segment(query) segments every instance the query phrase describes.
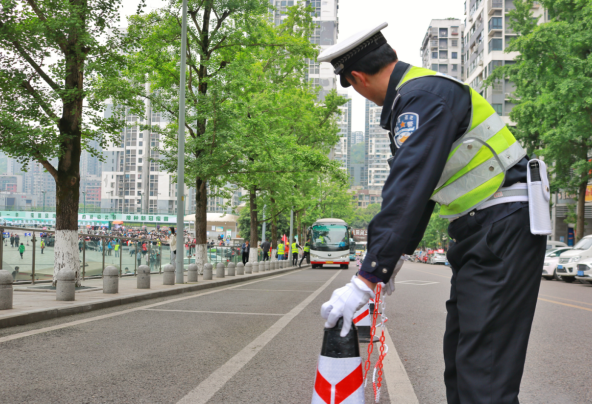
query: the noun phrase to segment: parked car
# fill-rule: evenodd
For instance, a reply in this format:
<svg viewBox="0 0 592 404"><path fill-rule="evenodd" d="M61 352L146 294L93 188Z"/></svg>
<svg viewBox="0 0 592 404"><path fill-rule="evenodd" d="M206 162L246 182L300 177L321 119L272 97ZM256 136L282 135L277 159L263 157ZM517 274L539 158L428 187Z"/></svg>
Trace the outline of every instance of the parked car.
<svg viewBox="0 0 592 404"><path fill-rule="evenodd" d="M447 261L446 256L445 254L439 253L435 253L430 257L429 262L429 263L434 265L437 264L441 264L445 265Z"/></svg>
<svg viewBox="0 0 592 404"><path fill-rule="evenodd" d="M582 259L584 260L579 261L576 267L577 270L575 278L582 283L587 284L592 284L592 258Z"/></svg>
<svg viewBox="0 0 592 404"><path fill-rule="evenodd" d="M548 240L550 241L547 241L546 249L549 250L556 249L562 247L567 247L567 244L563 242L558 241L554 241Z"/></svg>
<svg viewBox="0 0 592 404"><path fill-rule="evenodd" d="M563 281L570 283L576 280L577 269L576 269L579 262L585 259L592 258L592 235L588 235L583 238L575 245L573 249L562 253L560 257L556 272L561 277Z"/></svg>
<svg viewBox="0 0 592 404"><path fill-rule="evenodd" d="M559 262L560 256L564 252L572 249L572 247L562 247L546 251L545 258L542 273L542 277L548 280L552 279L561 280L561 276L556 273L557 267Z"/></svg>

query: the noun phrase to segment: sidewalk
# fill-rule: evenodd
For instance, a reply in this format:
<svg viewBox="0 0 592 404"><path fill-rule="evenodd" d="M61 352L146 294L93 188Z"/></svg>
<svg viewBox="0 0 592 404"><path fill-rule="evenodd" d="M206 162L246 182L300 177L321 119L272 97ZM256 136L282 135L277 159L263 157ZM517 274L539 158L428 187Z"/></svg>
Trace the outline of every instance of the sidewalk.
<svg viewBox="0 0 592 404"><path fill-rule="evenodd" d="M83 286L91 289L83 289L76 292L75 301L56 301L56 292L42 289L34 291L38 287L49 286L46 284L33 286L29 285L14 285L13 309L0 311L0 328L15 326L96 310L107 308L140 301L207 289L275 275L300 269L296 267L288 267L288 268L262 272L254 274L230 276L204 281L202 276L198 275L198 282L179 285L162 285L163 274L151 274L151 289L136 289L137 278L133 276L119 278L119 294L104 294L102 290L103 279L84 280ZM310 267L306 265L302 268Z"/></svg>

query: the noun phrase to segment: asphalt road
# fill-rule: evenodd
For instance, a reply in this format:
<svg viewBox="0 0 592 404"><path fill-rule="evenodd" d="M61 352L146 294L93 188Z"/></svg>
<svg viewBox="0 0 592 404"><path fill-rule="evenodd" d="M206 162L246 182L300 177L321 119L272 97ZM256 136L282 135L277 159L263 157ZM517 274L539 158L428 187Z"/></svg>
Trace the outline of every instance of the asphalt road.
<svg viewBox="0 0 592 404"><path fill-rule="evenodd" d="M0 330L0 402L16 403L310 403L317 362L323 335L323 323L318 308L330 297L332 290L345 284L356 270L352 264L349 270L329 269L297 271L260 280L174 297L159 299L17 327ZM576 404L592 402L592 355L587 347L592 336L592 286L543 280L520 397L523 404ZM420 403L431 404L445 403L441 341L444 330L445 302L448 296L450 271L447 267L406 263L398 277L395 295L387 300L388 330ZM386 384L383 388L381 403L397 403L398 397L390 397ZM368 387L366 403L373 402Z"/></svg>
<svg viewBox="0 0 592 404"><path fill-rule="evenodd" d="M562 282L542 280L519 399L522 404L592 404L592 350L588 348L592 339L592 285L570 284ZM393 301L387 301L387 314L391 313L388 324L390 334L407 371L420 403L433 404L446 403L443 376L442 338L444 333L446 313L445 306L449 293L451 271L448 267L406 262L397 278L396 290Z"/></svg>

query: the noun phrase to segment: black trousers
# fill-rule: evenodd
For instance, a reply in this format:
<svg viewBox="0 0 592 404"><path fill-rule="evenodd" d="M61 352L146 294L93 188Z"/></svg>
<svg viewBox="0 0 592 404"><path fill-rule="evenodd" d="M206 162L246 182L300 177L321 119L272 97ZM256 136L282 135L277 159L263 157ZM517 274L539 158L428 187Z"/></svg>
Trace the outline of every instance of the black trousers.
<svg viewBox="0 0 592 404"><path fill-rule="evenodd" d="M303 252L303 255L300 261L299 266L301 266L303 261L309 256L309 252Z"/></svg>
<svg viewBox="0 0 592 404"><path fill-rule="evenodd" d="M524 207L498 221L485 225L479 223L479 212L473 216L469 214L452 222L449 228L449 234L455 241L448 251L448 259L452 268L450 300L446 303L447 315L444 339L445 379L448 404L519 404L518 395L524 367L526 352L538 295L547 237L531 235L529 225L528 207Z"/></svg>
<svg viewBox="0 0 592 404"><path fill-rule="evenodd" d="M249 253L247 252L243 252L242 255L242 259L243 265L246 265L247 261L248 263L249 257Z"/></svg>
<svg viewBox="0 0 592 404"><path fill-rule="evenodd" d="M264 251L263 254L263 261L268 261L269 259L269 253L268 251Z"/></svg>
<svg viewBox="0 0 592 404"><path fill-rule="evenodd" d="M298 252L294 253L292 253L292 265L295 266L298 264Z"/></svg>

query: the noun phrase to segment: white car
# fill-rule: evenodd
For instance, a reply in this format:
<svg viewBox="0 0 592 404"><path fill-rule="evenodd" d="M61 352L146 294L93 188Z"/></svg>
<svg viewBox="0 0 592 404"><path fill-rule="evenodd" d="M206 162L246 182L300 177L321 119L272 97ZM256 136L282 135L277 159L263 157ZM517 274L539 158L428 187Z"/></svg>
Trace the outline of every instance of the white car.
<svg viewBox="0 0 592 404"><path fill-rule="evenodd" d="M577 264L576 268L577 270L575 278L582 283L588 284L592 284L592 258L582 260Z"/></svg>
<svg viewBox="0 0 592 404"><path fill-rule="evenodd" d="M561 277L557 274L556 270L560 259L560 255L566 251L571 250L573 247L563 247L559 248L550 250L545 254L545 258L542 273L542 277L548 280L554 279L561 280Z"/></svg>
<svg viewBox="0 0 592 404"><path fill-rule="evenodd" d="M566 246L568 245L563 242L558 241L554 241L548 240L550 241L547 241L546 249L548 250L557 249L563 247L568 247Z"/></svg>
<svg viewBox="0 0 592 404"><path fill-rule="evenodd" d="M592 257L592 235L588 235L583 238L576 244L572 250L564 252L560 257L556 272L561 277L563 281L570 283L576 280L577 268L578 263L581 261Z"/></svg>
<svg viewBox="0 0 592 404"><path fill-rule="evenodd" d="M446 260L446 255L442 253L434 253L430 258L429 263L432 264L441 264L446 265L447 259Z"/></svg>

